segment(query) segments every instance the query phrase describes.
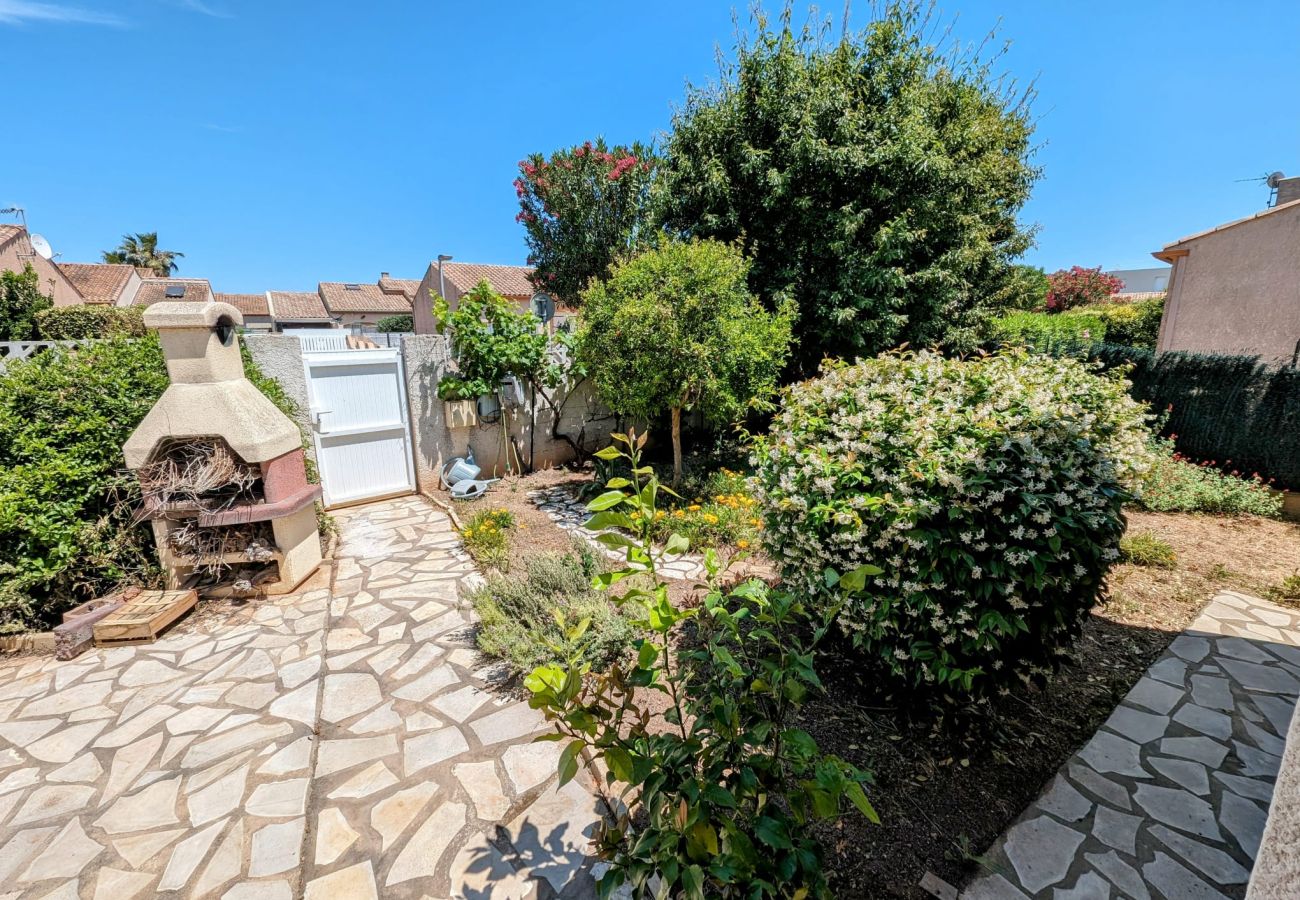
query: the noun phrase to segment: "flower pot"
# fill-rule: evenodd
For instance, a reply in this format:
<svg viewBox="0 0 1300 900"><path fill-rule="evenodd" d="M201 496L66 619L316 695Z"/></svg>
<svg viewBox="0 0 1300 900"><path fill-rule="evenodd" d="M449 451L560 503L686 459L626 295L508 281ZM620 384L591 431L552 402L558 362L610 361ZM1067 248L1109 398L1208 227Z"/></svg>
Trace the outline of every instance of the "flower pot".
<svg viewBox="0 0 1300 900"><path fill-rule="evenodd" d="M449 428L470 428L477 424L477 415L475 402L468 400L458 400L454 401L444 401L444 410L445 420Z"/></svg>

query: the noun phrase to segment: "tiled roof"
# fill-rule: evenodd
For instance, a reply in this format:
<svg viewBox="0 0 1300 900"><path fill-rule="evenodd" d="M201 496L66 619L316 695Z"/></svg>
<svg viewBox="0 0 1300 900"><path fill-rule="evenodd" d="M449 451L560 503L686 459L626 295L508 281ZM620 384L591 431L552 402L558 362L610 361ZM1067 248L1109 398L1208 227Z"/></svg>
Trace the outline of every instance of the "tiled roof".
<svg viewBox="0 0 1300 900"><path fill-rule="evenodd" d="M22 226L9 224L0 224L0 246L8 243L25 232Z"/></svg>
<svg viewBox="0 0 1300 900"><path fill-rule="evenodd" d="M1239 219L1193 234L1186 236L1166 245L1163 249L1152 253L1156 258L1167 262L1177 255L1185 255L1183 245L1215 233L1263 218L1281 213L1285 211L1300 212L1300 200L1294 200L1261 211L1247 217ZM1165 254L1169 254L1170 258L1166 259Z"/></svg>
<svg viewBox="0 0 1300 900"><path fill-rule="evenodd" d="M482 280L486 280L497 293L510 299L526 300L532 297L536 290L529 279L529 275L535 270L531 267L525 266L445 262L443 266L443 278L463 293L471 291Z"/></svg>
<svg viewBox="0 0 1300 900"><path fill-rule="evenodd" d="M147 306L160 302L208 302L214 298L209 282L205 279L155 278L144 278L132 305ZM184 291L182 296L167 296L167 289L169 288L183 287Z"/></svg>
<svg viewBox="0 0 1300 900"><path fill-rule="evenodd" d="M244 316L266 316L270 314L266 294L248 294L216 293L214 299L218 302L226 303L236 307Z"/></svg>
<svg viewBox="0 0 1300 900"><path fill-rule="evenodd" d="M127 283L134 272L133 267L123 264L87 263L60 263L57 265L88 303L114 304L118 301Z"/></svg>
<svg viewBox="0 0 1300 900"><path fill-rule="evenodd" d="M378 313L395 314L410 313L412 309L412 301L404 295L383 293L378 284L360 283L331 283L321 282L319 286L320 293L328 310L333 314L348 313Z"/></svg>
<svg viewBox="0 0 1300 900"><path fill-rule="evenodd" d="M270 303L274 317L278 320L303 321L328 321L332 318L316 292L270 291Z"/></svg>
<svg viewBox="0 0 1300 900"><path fill-rule="evenodd" d="M413 299L421 282L413 279L396 279L385 275L380 278L378 283L381 290L386 293L399 293L405 295L409 301Z"/></svg>

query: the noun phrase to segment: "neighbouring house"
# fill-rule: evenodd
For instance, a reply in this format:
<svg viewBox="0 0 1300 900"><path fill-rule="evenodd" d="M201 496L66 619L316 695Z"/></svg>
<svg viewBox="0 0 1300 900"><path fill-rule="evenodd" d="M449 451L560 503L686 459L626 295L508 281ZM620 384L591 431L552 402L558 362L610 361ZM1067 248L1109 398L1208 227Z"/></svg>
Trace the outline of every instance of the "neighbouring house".
<svg viewBox="0 0 1300 900"><path fill-rule="evenodd" d="M546 295L533 286L530 277L534 269L528 266L446 262L441 267L435 260L430 265L414 296L414 325L416 334L431 334L437 331L432 308L433 298L440 294L447 300L450 308L455 309L461 296L469 292L485 279L496 293L519 304L522 309L532 309L535 298ZM577 311L557 301L551 327L565 329L570 328Z"/></svg>
<svg viewBox="0 0 1300 900"><path fill-rule="evenodd" d="M412 298L399 288L384 289L380 283L322 282L318 285L320 297L331 316L344 327L359 326L363 328L375 325L380 319L395 315L409 315L412 311ZM391 285L396 284L396 280L389 279Z"/></svg>
<svg viewBox="0 0 1300 900"><path fill-rule="evenodd" d="M132 305L143 280L136 268L125 264L91 263L69 263L59 262L58 267L73 284L88 304L124 306Z"/></svg>
<svg viewBox="0 0 1300 900"><path fill-rule="evenodd" d="M268 291L266 295L270 312L277 330L305 328L330 328L337 327L337 323L326 308L319 293L302 291Z"/></svg>
<svg viewBox="0 0 1300 900"><path fill-rule="evenodd" d="M244 294L230 293L216 293L213 298L218 302L226 303L236 307L242 313L245 329L249 331L269 332L275 330L275 322L271 314L267 293Z"/></svg>
<svg viewBox="0 0 1300 900"><path fill-rule="evenodd" d="M134 297L129 305L150 306L159 302L207 302L213 300L214 294L208 279L190 278L170 278L149 277L141 279L141 283Z"/></svg>
<svg viewBox="0 0 1300 900"><path fill-rule="evenodd" d="M1254 356L1265 362L1290 365L1300 362L1300 197L1244 218L1181 239L1152 254L1173 266L1156 351L1186 351Z"/></svg>
<svg viewBox="0 0 1300 900"><path fill-rule="evenodd" d="M1123 286L1116 296L1127 300L1164 294L1168 288L1171 266L1161 266L1152 268L1120 270L1113 270L1105 273L1122 281Z"/></svg>
<svg viewBox="0 0 1300 900"><path fill-rule="evenodd" d="M86 301L73 282L55 262L45 259L34 251L27 229L20 225L2 224L0 228L0 271L22 272L29 263L37 273L42 292L52 297L55 307L83 305Z"/></svg>

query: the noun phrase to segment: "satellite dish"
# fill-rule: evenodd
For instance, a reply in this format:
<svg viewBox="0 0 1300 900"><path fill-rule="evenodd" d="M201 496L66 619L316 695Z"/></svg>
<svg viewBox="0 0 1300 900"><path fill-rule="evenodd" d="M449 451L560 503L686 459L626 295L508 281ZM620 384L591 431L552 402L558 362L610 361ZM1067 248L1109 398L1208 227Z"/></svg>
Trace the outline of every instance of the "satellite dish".
<svg viewBox="0 0 1300 900"><path fill-rule="evenodd" d="M1271 189L1277 189L1281 181L1286 177L1282 171L1275 171L1265 178L1267 186Z"/></svg>
<svg viewBox="0 0 1300 900"><path fill-rule="evenodd" d="M53 249L49 242L41 234L30 234L30 241L33 251L42 258L48 260L52 259L54 255Z"/></svg>

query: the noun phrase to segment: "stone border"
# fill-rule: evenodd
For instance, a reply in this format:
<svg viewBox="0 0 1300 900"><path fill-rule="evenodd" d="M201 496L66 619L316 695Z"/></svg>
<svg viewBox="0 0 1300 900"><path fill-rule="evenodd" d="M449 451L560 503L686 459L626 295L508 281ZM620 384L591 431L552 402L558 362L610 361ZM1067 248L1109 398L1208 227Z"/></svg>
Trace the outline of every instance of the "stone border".
<svg viewBox="0 0 1300 900"><path fill-rule="evenodd" d="M585 505L563 486L556 486L530 491L525 495L562 530L580 537L612 561L623 564L627 559L624 555L599 543L596 539L601 533L613 533L614 529L595 531L585 528L583 523L590 517ZM660 575L671 580L703 580L707 573L702 558L696 555L686 554L658 565L657 570Z"/></svg>

